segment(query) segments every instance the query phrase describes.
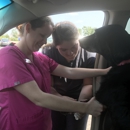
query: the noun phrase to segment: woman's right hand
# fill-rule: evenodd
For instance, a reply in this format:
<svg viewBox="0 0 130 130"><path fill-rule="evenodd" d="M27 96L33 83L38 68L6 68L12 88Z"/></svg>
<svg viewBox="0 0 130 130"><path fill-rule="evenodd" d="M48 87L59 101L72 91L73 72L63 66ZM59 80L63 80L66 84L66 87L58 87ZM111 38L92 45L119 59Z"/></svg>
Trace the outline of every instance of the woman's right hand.
<svg viewBox="0 0 130 130"><path fill-rule="evenodd" d="M111 66L105 69L103 70L105 70L105 74L107 74L110 70L112 67Z"/></svg>
<svg viewBox="0 0 130 130"><path fill-rule="evenodd" d="M99 116L103 110L103 105L98 102L95 98L94 96L93 98L90 98L92 99L88 101L86 105L87 105L86 107L87 109L86 108L86 113L87 113L94 116Z"/></svg>

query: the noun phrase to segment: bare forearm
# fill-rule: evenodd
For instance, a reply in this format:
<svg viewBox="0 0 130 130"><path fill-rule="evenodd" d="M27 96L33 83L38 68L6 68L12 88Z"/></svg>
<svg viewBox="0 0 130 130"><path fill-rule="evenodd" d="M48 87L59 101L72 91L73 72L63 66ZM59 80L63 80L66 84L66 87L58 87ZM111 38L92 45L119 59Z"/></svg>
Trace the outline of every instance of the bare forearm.
<svg viewBox="0 0 130 130"><path fill-rule="evenodd" d="M61 97L46 93L40 90L35 81L31 81L17 86L16 85L15 89L27 98L36 105L39 106L47 108L54 110L59 111L74 112L85 113L91 114L96 116L101 114L102 109L102 105L97 101L93 97L89 102L85 103L82 103L65 98L61 98Z"/></svg>
<svg viewBox="0 0 130 130"><path fill-rule="evenodd" d="M48 108L52 110L60 111L69 112L76 112L85 113L86 108L87 110L87 105L83 104L85 103L80 103L76 101L74 101L67 99L61 98L57 96L50 94L48 94L44 93L44 97L41 99L39 99L39 100L36 104L39 106Z"/></svg>
<svg viewBox="0 0 130 130"><path fill-rule="evenodd" d="M73 79L83 79L87 77L92 77L102 75L108 74L107 73L109 70L109 68L105 69L93 69L79 68L73 68L65 67L61 65L57 65L59 66L54 70L52 74L55 75L68 78Z"/></svg>
<svg viewBox="0 0 130 130"><path fill-rule="evenodd" d="M80 79L82 79L88 77L92 77L97 76L104 75L107 73L102 69L92 69L80 68L76 69L78 68L74 68L70 70L70 75L67 76L72 76L67 78Z"/></svg>
<svg viewBox="0 0 130 130"><path fill-rule="evenodd" d="M79 98L78 100L81 101L90 100L88 99L92 98L92 85L87 85L83 86L83 87L80 93Z"/></svg>

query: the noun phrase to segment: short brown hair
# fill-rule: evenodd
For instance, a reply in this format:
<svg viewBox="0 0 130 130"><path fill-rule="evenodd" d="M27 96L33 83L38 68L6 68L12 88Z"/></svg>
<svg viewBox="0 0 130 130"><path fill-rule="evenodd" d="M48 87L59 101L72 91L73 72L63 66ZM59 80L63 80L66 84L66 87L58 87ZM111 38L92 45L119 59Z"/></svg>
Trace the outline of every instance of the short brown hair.
<svg viewBox="0 0 130 130"><path fill-rule="evenodd" d="M63 41L66 41L75 40L79 38L79 35L77 27L72 23L68 21L63 21L65 22L60 22L55 25L54 30L52 34L53 40L54 45L56 46L62 44Z"/></svg>
<svg viewBox="0 0 130 130"><path fill-rule="evenodd" d="M54 27L54 25L50 17L46 16L43 17L42 17L29 21L29 23L30 23L33 30L37 29L35 28L39 28L43 26L44 26L45 23L48 23L53 26L51 27ZM22 23L24 24L21 24L16 27L18 30L21 36L23 35L24 27L26 23Z"/></svg>

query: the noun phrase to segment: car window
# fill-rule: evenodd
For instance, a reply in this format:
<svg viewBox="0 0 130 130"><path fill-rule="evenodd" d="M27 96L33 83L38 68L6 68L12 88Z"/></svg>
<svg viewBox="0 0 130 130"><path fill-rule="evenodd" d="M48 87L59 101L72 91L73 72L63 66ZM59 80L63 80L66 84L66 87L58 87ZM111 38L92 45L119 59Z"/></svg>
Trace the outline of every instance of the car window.
<svg viewBox="0 0 130 130"><path fill-rule="evenodd" d="M83 12L74 12L61 14L53 15L50 16L54 23L55 24L62 21L69 21L75 24L79 31L80 37L81 38L88 35L92 34L96 31L94 30L102 26L104 21L104 12L102 11L85 11ZM50 42L52 42L52 37L50 36L47 41Z"/></svg>
<svg viewBox="0 0 130 130"><path fill-rule="evenodd" d="M81 12L74 12L66 13L62 14L50 15L51 18L54 23L55 24L62 21L69 21L75 24L79 31L80 36L79 38L93 34L95 31L95 29L99 28L103 25L104 19L104 12L102 11L85 11ZM11 42L13 43L17 43L20 39L19 34L16 28L13 28L11 29L7 32L1 36L0 35L0 39L5 38L9 39L11 44ZM51 43L53 42L52 37L51 35L47 40L47 43ZM94 57L96 53L92 53L92 54ZM5 47L8 44L4 44ZM2 46L1 43L0 46Z"/></svg>
<svg viewBox="0 0 130 130"><path fill-rule="evenodd" d="M10 44L11 43L13 43L14 44L18 42L20 38L19 39L19 34L16 28L13 28L11 29L7 32L1 36L0 37L0 49Z"/></svg>

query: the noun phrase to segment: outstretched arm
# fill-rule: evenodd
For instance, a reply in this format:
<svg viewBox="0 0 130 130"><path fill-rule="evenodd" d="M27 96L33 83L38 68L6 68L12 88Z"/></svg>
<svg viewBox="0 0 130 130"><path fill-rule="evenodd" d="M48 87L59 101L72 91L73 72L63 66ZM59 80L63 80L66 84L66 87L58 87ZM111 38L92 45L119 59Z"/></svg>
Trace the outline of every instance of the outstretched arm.
<svg viewBox="0 0 130 130"><path fill-rule="evenodd" d="M103 107L99 102L94 99L96 98L91 99L89 102L85 103L83 103L66 99L55 96L51 94L46 93L40 90L40 89L37 85L35 81L32 81L16 86L15 89L26 97L31 101L38 106L47 108L58 111L71 112L87 113L96 116L100 115L103 109Z"/></svg>
<svg viewBox="0 0 130 130"><path fill-rule="evenodd" d="M108 73L108 71L112 68L110 67L106 69L93 69L79 68L71 68L60 65L58 65L55 70L54 70L52 74L55 75L68 78L71 79L83 79L87 77L91 77L104 75Z"/></svg>

